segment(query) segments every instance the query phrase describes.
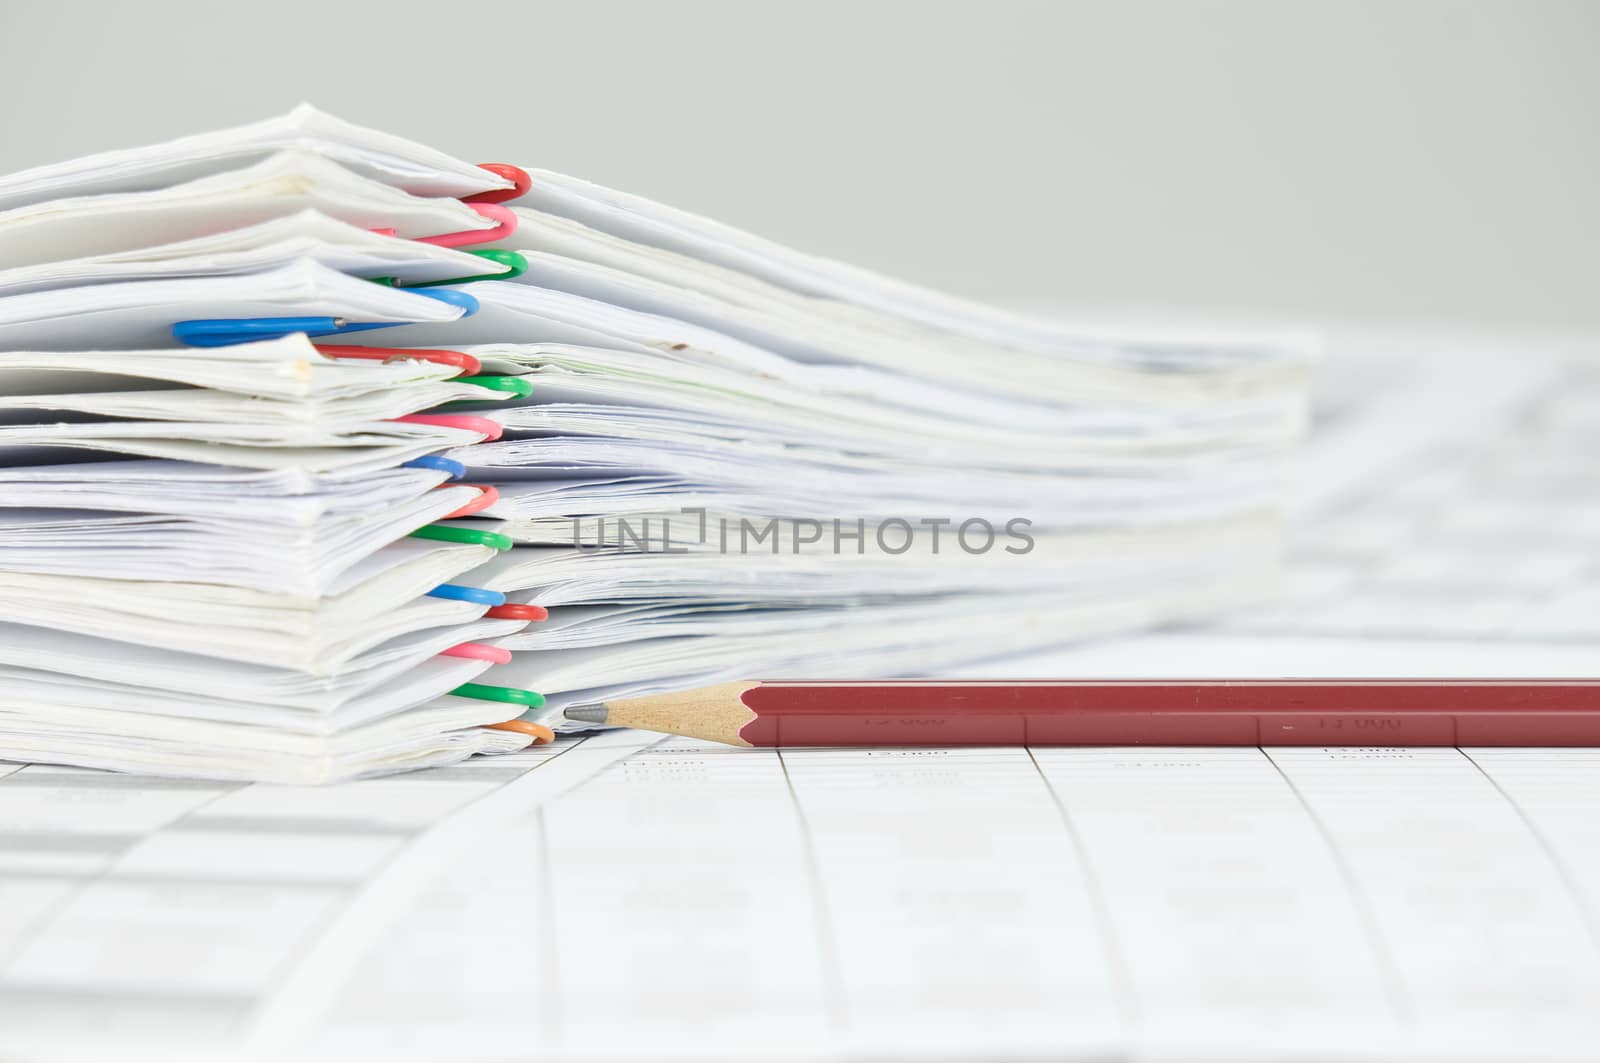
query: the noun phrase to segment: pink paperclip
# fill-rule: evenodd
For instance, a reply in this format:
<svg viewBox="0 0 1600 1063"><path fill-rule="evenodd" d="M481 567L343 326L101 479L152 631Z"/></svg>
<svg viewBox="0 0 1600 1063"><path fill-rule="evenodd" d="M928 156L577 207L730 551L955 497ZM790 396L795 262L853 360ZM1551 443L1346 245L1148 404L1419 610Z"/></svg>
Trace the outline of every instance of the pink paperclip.
<svg viewBox="0 0 1600 1063"><path fill-rule="evenodd" d="M415 238L420 242L440 247L455 248L492 242L506 238L517 230L518 218L511 209L497 204L475 202L465 204L480 215L497 223L496 227L482 230L472 230Z"/></svg>
<svg viewBox="0 0 1600 1063"><path fill-rule="evenodd" d="M470 642L457 645L441 651L439 655L486 661L499 665L510 663L512 659L512 652L500 647L479 643Z"/></svg>
<svg viewBox="0 0 1600 1063"><path fill-rule="evenodd" d="M493 485L471 484L457 484L452 486L468 486L476 488L480 493L478 497L452 512L439 519L455 519L474 515L488 508L498 501L500 496L497 488Z"/></svg>
<svg viewBox="0 0 1600 1063"><path fill-rule="evenodd" d="M500 439L504 429L498 422L485 418L466 415L438 414L413 414L389 419L396 422L454 428L475 432L485 437L486 442Z"/></svg>

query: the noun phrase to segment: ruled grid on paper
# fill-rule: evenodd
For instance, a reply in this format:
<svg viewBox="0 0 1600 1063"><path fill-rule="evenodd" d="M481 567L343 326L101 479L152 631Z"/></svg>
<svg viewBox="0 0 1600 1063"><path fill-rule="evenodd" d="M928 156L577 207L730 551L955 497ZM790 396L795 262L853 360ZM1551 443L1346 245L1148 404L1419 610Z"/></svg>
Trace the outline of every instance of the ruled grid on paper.
<svg viewBox="0 0 1600 1063"><path fill-rule="evenodd" d="M1600 751L1158 748L751 751L635 736L640 748L578 788L504 822L504 845L440 876L404 918L405 934L383 935L325 1014L313 1045L333 1057L358 1045L404 1058L537 1056L597 1060L649 1049L653 1058L1112 1058L1133 1052L1152 1059L1587 1059L1600 1032L1600 954L1592 919L1600 896ZM497 895L521 902L482 916Z"/></svg>
<svg viewBox="0 0 1600 1063"><path fill-rule="evenodd" d="M156 1039L177 1049L218 1050L241 1045L256 1013L279 989L304 955L401 853L438 824L556 758L576 742L424 772L318 788L147 777L38 765L0 765L0 1029L3 1047L53 1044L61 1040Z"/></svg>

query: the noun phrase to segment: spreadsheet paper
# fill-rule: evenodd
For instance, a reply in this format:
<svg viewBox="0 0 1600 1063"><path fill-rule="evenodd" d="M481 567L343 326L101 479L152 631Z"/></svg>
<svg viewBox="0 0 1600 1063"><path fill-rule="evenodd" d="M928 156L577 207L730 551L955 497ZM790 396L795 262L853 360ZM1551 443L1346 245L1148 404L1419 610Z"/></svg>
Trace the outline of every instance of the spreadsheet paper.
<svg viewBox="0 0 1600 1063"><path fill-rule="evenodd" d="M947 1058L1490 1059L1589 1058L1599 1031L1600 751L1397 749L1108 748L741 751L688 740L615 735L568 756L605 758L606 767L560 796L505 815L493 848L439 874L355 967L315 1026L314 1045L331 1057L364 1047L404 1058L619 1058Z"/></svg>

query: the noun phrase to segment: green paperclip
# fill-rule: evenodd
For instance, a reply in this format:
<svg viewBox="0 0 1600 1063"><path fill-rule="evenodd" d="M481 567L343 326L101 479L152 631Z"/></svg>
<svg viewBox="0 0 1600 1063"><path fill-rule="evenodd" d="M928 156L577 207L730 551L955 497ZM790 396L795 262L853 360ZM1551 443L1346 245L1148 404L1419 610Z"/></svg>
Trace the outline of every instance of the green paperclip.
<svg viewBox="0 0 1600 1063"><path fill-rule="evenodd" d="M500 533L474 528L437 524L429 524L409 533L410 537L456 543L487 546L499 551L511 550L514 546L514 542L510 537Z"/></svg>
<svg viewBox="0 0 1600 1063"><path fill-rule="evenodd" d="M445 280L426 282L404 286L416 288L460 284L485 280L509 280L524 275L530 266L524 256L517 252L495 249L485 249L465 252L492 262L500 264L506 267L504 271Z"/></svg>
<svg viewBox="0 0 1600 1063"><path fill-rule="evenodd" d="M466 383L506 393L506 397L527 398L534 392L532 383L520 376L498 375L474 375L454 378L450 383ZM488 399L464 401L493 401Z"/></svg>
<svg viewBox="0 0 1600 1063"><path fill-rule="evenodd" d="M509 280L523 275L529 267L526 257L516 252L494 249L483 249L463 252L505 266L505 270L501 272L402 285L393 277L371 278L372 282L388 287L403 288L420 288L461 284L485 280Z"/></svg>
<svg viewBox="0 0 1600 1063"><path fill-rule="evenodd" d="M449 691L450 695L524 706L534 708L542 708L546 704L543 695L536 692L522 689L473 683L465 683Z"/></svg>

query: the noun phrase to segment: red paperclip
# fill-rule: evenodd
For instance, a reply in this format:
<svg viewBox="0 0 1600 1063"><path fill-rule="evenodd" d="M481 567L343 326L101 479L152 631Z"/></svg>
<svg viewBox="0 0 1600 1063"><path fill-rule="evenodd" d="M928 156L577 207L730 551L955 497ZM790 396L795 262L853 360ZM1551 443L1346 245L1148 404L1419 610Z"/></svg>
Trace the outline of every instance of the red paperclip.
<svg viewBox="0 0 1600 1063"><path fill-rule="evenodd" d="M443 349L374 347L315 344L316 349L327 357L339 359L354 359L386 361L418 360L457 367L459 375L478 375L482 368L480 361L473 356L463 352Z"/></svg>
<svg viewBox="0 0 1600 1063"><path fill-rule="evenodd" d="M502 163L479 164L479 167L513 182L514 188L490 190L462 198L463 202L470 204L479 203L497 204L520 197L530 190L532 182L528 173L520 168Z"/></svg>
<svg viewBox="0 0 1600 1063"><path fill-rule="evenodd" d="M452 484L444 486L450 487L463 486L476 488L480 493L477 498L458 509L438 519L444 520L460 518L474 515L486 509L500 499L498 488L492 485L470 484Z"/></svg>
<svg viewBox="0 0 1600 1063"><path fill-rule="evenodd" d="M508 603L488 609L484 614L485 618L519 620L535 622L547 620L549 615L547 609L536 605Z"/></svg>
<svg viewBox="0 0 1600 1063"><path fill-rule="evenodd" d="M471 230L416 238L417 242L443 247L454 248L493 242L508 237L517 230L518 218L509 208L492 203L467 203L468 207L484 217L498 223L493 229Z"/></svg>
<svg viewBox="0 0 1600 1063"><path fill-rule="evenodd" d="M476 432L484 436L486 441L494 441L500 439L504 429L498 422L485 418L466 415L438 414L412 414L389 419L397 422L453 428Z"/></svg>
<svg viewBox="0 0 1600 1063"><path fill-rule="evenodd" d="M487 661L497 665L508 664L512 659L512 652L503 648L480 643L467 642L441 651L439 655L460 658Z"/></svg>

